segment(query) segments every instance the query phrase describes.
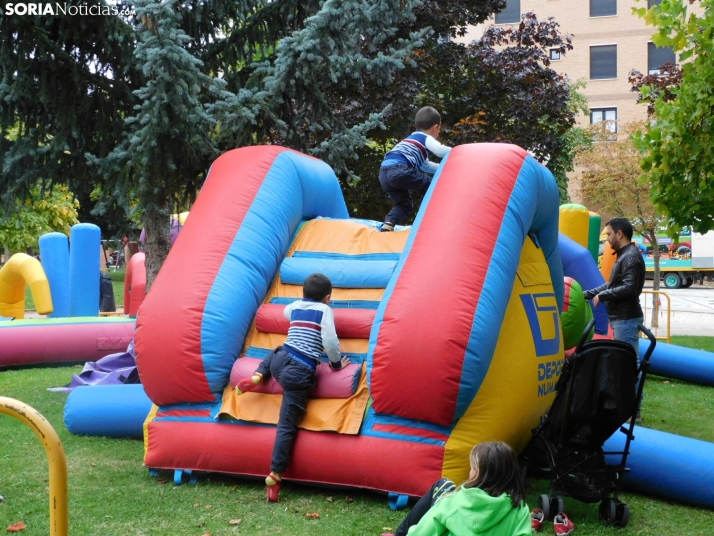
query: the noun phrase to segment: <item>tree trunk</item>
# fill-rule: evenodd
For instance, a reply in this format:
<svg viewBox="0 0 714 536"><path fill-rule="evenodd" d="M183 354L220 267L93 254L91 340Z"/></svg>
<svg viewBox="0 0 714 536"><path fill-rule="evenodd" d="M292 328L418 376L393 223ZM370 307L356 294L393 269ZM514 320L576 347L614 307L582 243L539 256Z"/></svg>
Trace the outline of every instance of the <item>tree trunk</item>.
<svg viewBox="0 0 714 536"><path fill-rule="evenodd" d="M146 274L146 292L148 293L154 281L168 254L170 247L169 223L168 208L163 210L158 209L144 212L144 223L146 231L145 248L146 260L145 258ZM168 203L165 203L164 207L168 207Z"/></svg>
<svg viewBox="0 0 714 536"><path fill-rule="evenodd" d="M650 241L653 245L653 259L654 269L653 290L655 291L652 296L652 314L651 327L655 328L659 327L658 323L659 305L659 296L657 293L660 287L660 256L659 245L657 239L656 231L649 236L651 236Z"/></svg>

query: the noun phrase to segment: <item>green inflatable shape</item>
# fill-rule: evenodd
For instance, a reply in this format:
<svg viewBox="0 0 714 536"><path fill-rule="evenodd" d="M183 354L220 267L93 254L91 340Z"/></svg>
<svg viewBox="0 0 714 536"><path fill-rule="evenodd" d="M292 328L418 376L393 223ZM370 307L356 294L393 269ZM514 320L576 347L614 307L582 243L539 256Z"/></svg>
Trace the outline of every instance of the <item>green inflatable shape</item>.
<svg viewBox="0 0 714 536"><path fill-rule="evenodd" d="M590 305L584 297L583 289L577 281L569 277L565 277L565 297L563 311L561 314L561 323L565 350L569 350L577 345L588 323L593 317L593 313ZM588 335L588 340L592 338L594 331Z"/></svg>

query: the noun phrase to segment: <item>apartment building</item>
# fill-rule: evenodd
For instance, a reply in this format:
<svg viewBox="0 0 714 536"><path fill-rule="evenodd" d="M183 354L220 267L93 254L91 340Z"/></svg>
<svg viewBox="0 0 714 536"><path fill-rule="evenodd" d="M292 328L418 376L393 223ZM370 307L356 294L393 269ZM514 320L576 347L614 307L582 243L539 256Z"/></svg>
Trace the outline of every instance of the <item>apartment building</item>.
<svg viewBox="0 0 714 536"><path fill-rule="evenodd" d="M655 28L646 25L642 19L632 13L633 8L650 7L661 0L508 0L508 6L492 20L492 24L508 26L520 21L521 13L533 12L542 20L552 16L558 22L563 33L572 35L574 49L561 57L554 49L551 53L551 67L574 81L582 79L588 83L582 91L587 98L591 111L589 117L578 117L579 124L595 123L604 120L616 120L621 123L646 119L646 106L636 104L637 94L632 92L627 76L633 68L643 73L655 73L665 62L676 61L672 49L656 47L650 40ZM461 41L468 42L481 36L486 26L474 27Z"/></svg>
<svg viewBox="0 0 714 536"><path fill-rule="evenodd" d="M650 41L655 29L651 26L646 26L644 20L633 13L633 8L651 7L662 0L508 0L507 7L488 23L507 26L520 22L521 13L534 12L541 21L553 16L560 25L562 33L571 35L574 49L561 57L556 50L551 51L551 68L565 75L573 81L584 80L587 85L580 91L586 96L590 110L589 116L578 116L578 123L583 126L605 120L614 122L608 126L616 137L619 124L646 119L646 105L637 103L637 93L632 92L628 77L631 70L635 69L643 73L655 74L664 63L676 61L672 49L657 47ZM580 170L576 169L570 176L569 193L574 202L590 205L579 193L579 180ZM475 27L460 41L469 42L480 37L488 24Z"/></svg>

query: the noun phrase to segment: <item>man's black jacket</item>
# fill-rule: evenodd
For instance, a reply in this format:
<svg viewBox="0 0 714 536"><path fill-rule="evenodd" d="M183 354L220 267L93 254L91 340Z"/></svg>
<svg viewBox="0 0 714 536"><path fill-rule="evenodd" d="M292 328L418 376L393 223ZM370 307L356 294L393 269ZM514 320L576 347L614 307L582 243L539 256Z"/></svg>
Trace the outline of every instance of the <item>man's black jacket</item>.
<svg viewBox="0 0 714 536"><path fill-rule="evenodd" d="M616 251L617 259L612 269L609 282L584 293L586 299L591 299L597 295L605 304L610 320L624 320L642 317L643 313L639 301L639 297L644 286L645 274L645 263L635 242L630 243Z"/></svg>

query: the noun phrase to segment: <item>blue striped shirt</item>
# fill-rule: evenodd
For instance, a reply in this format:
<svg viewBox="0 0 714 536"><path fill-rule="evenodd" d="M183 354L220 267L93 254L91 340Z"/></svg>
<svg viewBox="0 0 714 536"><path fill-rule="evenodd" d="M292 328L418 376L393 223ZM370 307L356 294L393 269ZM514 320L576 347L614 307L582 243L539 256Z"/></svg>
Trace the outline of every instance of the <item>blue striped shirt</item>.
<svg viewBox="0 0 714 536"><path fill-rule="evenodd" d="M382 165L392 165L389 163L407 163L418 169L422 169L430 173L434 173L438 167L436 163L428 160L429 154L434 154L438 157L443 158L452 149L441 144L433 137L420 131L416 131L406 138L398 143L386 154Z"/></svg>
<svg viewBox="0 0 714 536"><path fill-rule="evenodd" d="M334 313L329 306L321 302L304 299L290 304L284 309L284 315L290 322L287 338L284 345L291 352L297 352L300 356L320 362L323 351L327 353L330 362L338 365L341 360L339 341L336 334L334 322Z"/></svg>

